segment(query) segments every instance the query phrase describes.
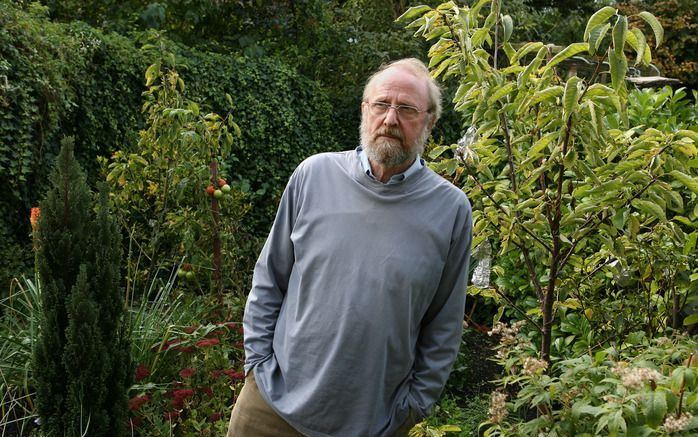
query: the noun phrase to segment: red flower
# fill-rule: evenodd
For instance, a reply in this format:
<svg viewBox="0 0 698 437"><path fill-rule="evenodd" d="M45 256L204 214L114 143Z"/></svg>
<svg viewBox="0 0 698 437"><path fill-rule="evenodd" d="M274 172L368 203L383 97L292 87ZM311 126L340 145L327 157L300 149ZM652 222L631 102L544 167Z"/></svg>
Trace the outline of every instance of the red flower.
<svg viewBox="0 0 698 437"><path fill-rule="evenodd" d="M180 389L172 391L174 399L177 399L182 400L188 397L193 395L194 393L193 389Z"/></svg>
<svg viewBox="0 0 698 437"><path fill-rule="evenodd" d="M195 351L195 350L193 347L187 346L186 347L182 346L178 346L173 349L175 350L182 353L191 353Z"/></svg>
<svg viewBox="0 0 698 437"><path fill-rule="evenodd" d="M215 413L208 416L208 420L209 422L213 422L221 420L223 417L224 416L220 413Z"/></svg>
<svg viewBox="0 0 698 437"><path fill-rule="evenodd" d="M200 388L199 391L205 394L210 397L214 396L213 395L213 392L211 388L209 387L202 387L204 388Z"/></svg>
<svg viewBox="0 0 698 437"><path fill-rule="evenodd" d="M234 345L234 347L240 349L244 349L244 342L236 342Z"/></svg>
<svg viewBox="0 0 698 437"><path fill-rule="evenodd" d="M205 339L201 340L196 343L196 346L201 348L206 347L214 346L220 343L220 340L217 338L211 338L209 339Z"/></svg>
<svg viewBox="0 0 698 437"><path fill-rule="evenodd" d="M37 228L38 222L40 215L40 208L36 207L32 207L34 208L31 208L30 218L30 222L31 226L33 232L35 232Z"/></svg>
<svg viewBox="0 0 698 437"><path fill-rule="evenodd" d="M218 337L225 334L226 333L222 330L214 330L210 332L204 337L209 338Z"/></svg>
<svg viewBox="0 0 698 437"><path fill-rule="evenodd" d="M134 397L130 399L129 400L129 410L131 411L135 411L139 410L142 405L151 399L150 395L149 394L145 394L143 395Z"/></svg>
<svg viewBox="0 0 698 437"><path fill-rule="evenodd" d="M180 377L184 378L188 378L195 374L196 372L196 370L190 367L182 369L179 373Z"/></svg>
<svg viewBox="0 0 698 437"><path fill-rule="evenodd" d="M140 381L144 379L149 376L151 374L148 368L141 364L140 364L136 367L135 372L135 379L136 381Z"/></svg>
<svg viewBox="0 0 698 437"><path fill-rule="evenodd" d="M244 372L240 371L241 372L236 371L233 369L227 369L229 370L224 370L223 373L224 373L232 379L237 380L242 380L246 377L245 376Z"/></svg>

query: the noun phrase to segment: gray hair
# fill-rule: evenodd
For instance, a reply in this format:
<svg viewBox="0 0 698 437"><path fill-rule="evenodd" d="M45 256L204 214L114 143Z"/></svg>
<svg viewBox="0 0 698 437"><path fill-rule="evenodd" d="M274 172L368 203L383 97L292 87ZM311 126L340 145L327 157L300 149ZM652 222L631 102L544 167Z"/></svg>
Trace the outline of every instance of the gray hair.
<svg viewBox="0 0 698 437"><path fill-rule="evenodd" d="M429 101L429 110L433 115L434 124L440 117L442 112L441 95L441 90L439 86L431 76L427 67L421 60L414 58L404 58L383 65L375 72L370 76L364 88L363 96L363 100L366 101L374 81L379 74L391 68L396 67L403 68L418 77L424 79L427 85Z"/></svg>

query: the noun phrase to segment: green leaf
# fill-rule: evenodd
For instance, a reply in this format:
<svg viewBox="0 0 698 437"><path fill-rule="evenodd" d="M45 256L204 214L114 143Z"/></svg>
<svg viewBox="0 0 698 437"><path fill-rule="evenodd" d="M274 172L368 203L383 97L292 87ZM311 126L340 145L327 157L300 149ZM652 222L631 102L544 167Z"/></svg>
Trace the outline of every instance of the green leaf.
<svg viewBox="0 0 698 437"><path fill-rule="evenodd" d="M607 22L610 17L617 13L617 9L610 6L606 6L593 14L590 18L585 29L584 34L584 40L587 41L590 34L591 30L600 25Z"/></svg>
<svg viewBox="0 0 698 437"><path fill-rule="evenodd" d="M655 48L659 46L663 42L664 31L661 25L654 15L646 11L642 11L637 15L649 24L653 31L655 36Z"/></svg>
<svg viewBox="0 0 698 437"><path fill-rule="evenodd" d="M539 154L558 136L558 132L552 132L554 133L549 133L544 136L538 140L532 145L527 154L527 158L531 158Z"/></svg>
<svg viewBox="0 0 698 437"><path fill-rule="evenodd" d="M698 231L695 231L688 235L686 239L686 241L685 245L683 249L683 253L686 257L687 256L692 253L696 246L696 244L698 240Z"/></svg>
<svg viewBox="0 0 698 437"><path fill-rule="evenodd" d="M528 103L528 107L546 100L554 99L564 94L564 90L561 86L557 85L556 86L552 86L538 92L533 95Z"/></svg>
<svg viewBox="0 0 698 437"><path fill-rule="evenodd" d="M625 54L621 52L619 56L615 51L609 51L609 63L612 87L617 90L621 88L624 84L625 76L627 72L627 61L625 57Z"/></svg>
<svg viewBox="0 0 698 437"><path fill-rule="evenodd" d="M613 44L613 48L617 56L622 56L625 44L628 25L626 16L619 16L617 21L613 28L612 34Z"/></svg>
<svg viewBox="0 0 698 437"><path fill-rule="evenodd" d="M440 156L445 151L450 149L450 147L449 146L445 146L441 145L443 146L438 146L433 148L429 153L429 158L434 159Z"/></svg>
<svg viewBox="0 0 698 437"><path fill-rule="evenodd" d="M607 23L596 26L591 32L589 36L589 53L593 55L598 49L601 42L610 28L610 24Z"/></svg>
<svg viewBox="0 0 698 437"><path fill-rule="evenodd" d="M154 63L147 68L145 74L146 82L146 86L151 86L155 81L158 77L160 72L160 64L158 63Z"/></svg>
<svg viewBox="0 0 698 437"><path fill-rule="evenodd" d="M508 42L511 36L513 29L513 23L512 18L508 15L504 15L501 17L501 21L503 29L503 42Z"/></svg>
<svg viewBox="0 0 698 437"><path fill-rule="evenodd" d="M579 85L581 79L575 75L569 78L565 86L563 97L563 119L567 120L577 109L578 105Z"/></svg>
<svg viewBox="0 0 698 437"><path fill-rule="evenodd" d="M547 70L567 59L589 49L589 44L585 42L581 43L575 43L571 44L556 55L548 62L545 68Z"/></svg>
<svg viewBox="0 0 698 437"><path fill-rule="evenodd" d="M422 15L426 12L432 10L431 6L425 5L415 6L411 7L395 20L397 22L404 22L410 20L412 20L418 16Z"/></svg>
<svg viewBox="0 0 698 437"><path fill-rule="evenodd" d="M655 390L646 395L643 405L643 411L646 419L650 426L657 427L662 424L665 414L666 416L667 410L666 396L663 391Z"/></svg>
<svg viewBox="0 0 698 437"><path fill-rule="evenodd" d="M516 63L523 58L529 53L533 51L538 50L544 46L542 42L527 42L524 46L519 49L511 60L510 62L512 65Z"/></svg>
<svg viewBox="0 0 698 437"><path fill-rule="evenodd" d="M504 85L500 87L492 94L488 100L488 105L492 105L503 97L510 93L515 87L517 83L509 82Z"/></svg>
<svg viewBox="0 0 698 437"><path fill-rule="evenodd" d="M677 170L671 170L668 174L672 176L679 182L687 188L694 193L698 194L698 179L690 176Z"/></svg>
<svg viewBox="0 0 698 437"><path fill-rule="evenodd" d="M655 217L661 221L665 221L666 217L664 209L658 205L653 202L639 199L634 199L631 203L635 208L644 213Z"/></svg>
<svg viewBox="0 0 698 437"><path fill-rule="evenodd" d="M692 314L688 316L683 320L683 325L686 326L698 323L698 314Z"/></svg>
<svg viewBox="0 0 698 437"><path fill-rule="evenodd" d="M636 59L635 64L636 66L644 62L644 58L646 50L647 43L644 34L639 29L633 28L630 33L627 34L627 41L632 48L636 50Z"/></svg>

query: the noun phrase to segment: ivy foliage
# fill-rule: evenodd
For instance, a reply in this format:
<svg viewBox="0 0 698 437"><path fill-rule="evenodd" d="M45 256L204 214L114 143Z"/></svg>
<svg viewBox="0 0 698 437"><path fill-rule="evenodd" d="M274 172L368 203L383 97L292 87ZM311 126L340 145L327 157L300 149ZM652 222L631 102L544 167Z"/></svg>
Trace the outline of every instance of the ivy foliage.
<svg viewBox="0 0 698 437"><path fill-rule="evenodd" d="M29 272L30 246L29 209L37 204L47 186L49 170L58 153L61 139L68 134L75 138L75 156L85 169L90 186L104 177L99 157L108 158L118 150L132 150L137 146L140 130L145 126L145 117L140 111L145 84L143 74L151 59L138 49L151 35L134 33L127 38L114 33L106 33L80 22L62 23L52 22L45 7L35 3L27 6L6 0L0 0L0 188L4 193L0 201L0 219L5 223L0 229L7 230L1 258L18 260ZM187 85L185 97L196 102L206 111L224 113L232 109L243 135L229 157L230 179L238 189L246 192L253 208L250 218L252 231L261 235L268 231L281 190L292 170L302 159L316 152L338 149L336 119L329 97L316 82L302 77L291 67L274 57L253 58L238 54L218 54L170 43L173 53L190 68L181 73ZM1 290L6 290L10 278L22 272L4 262L0 270ZM232 95L232 107L225 99L225 93Z"/></svg>

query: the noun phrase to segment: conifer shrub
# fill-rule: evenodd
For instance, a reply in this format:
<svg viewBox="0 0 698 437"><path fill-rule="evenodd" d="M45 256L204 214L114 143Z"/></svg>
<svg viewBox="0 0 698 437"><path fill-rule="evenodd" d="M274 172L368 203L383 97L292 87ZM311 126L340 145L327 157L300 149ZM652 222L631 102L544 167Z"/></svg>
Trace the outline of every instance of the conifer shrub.
<svg viewBox="0 0 698 437"><path fill-rule="evenodd" d="M125 327L125 309L120 296L120 277L121 243L117 225L109 212L108 193L104 187L95 200L86 183L86 176L74 157L72 139L65 139L52 178L53 187L41 205L41 212L35 237L37 242L36 264L42 290L39 338L34 351L33 369L38 411L45 435L68 436L116 436L124 434L127 421L127 390L130 379L129 347Z"/></svg>

